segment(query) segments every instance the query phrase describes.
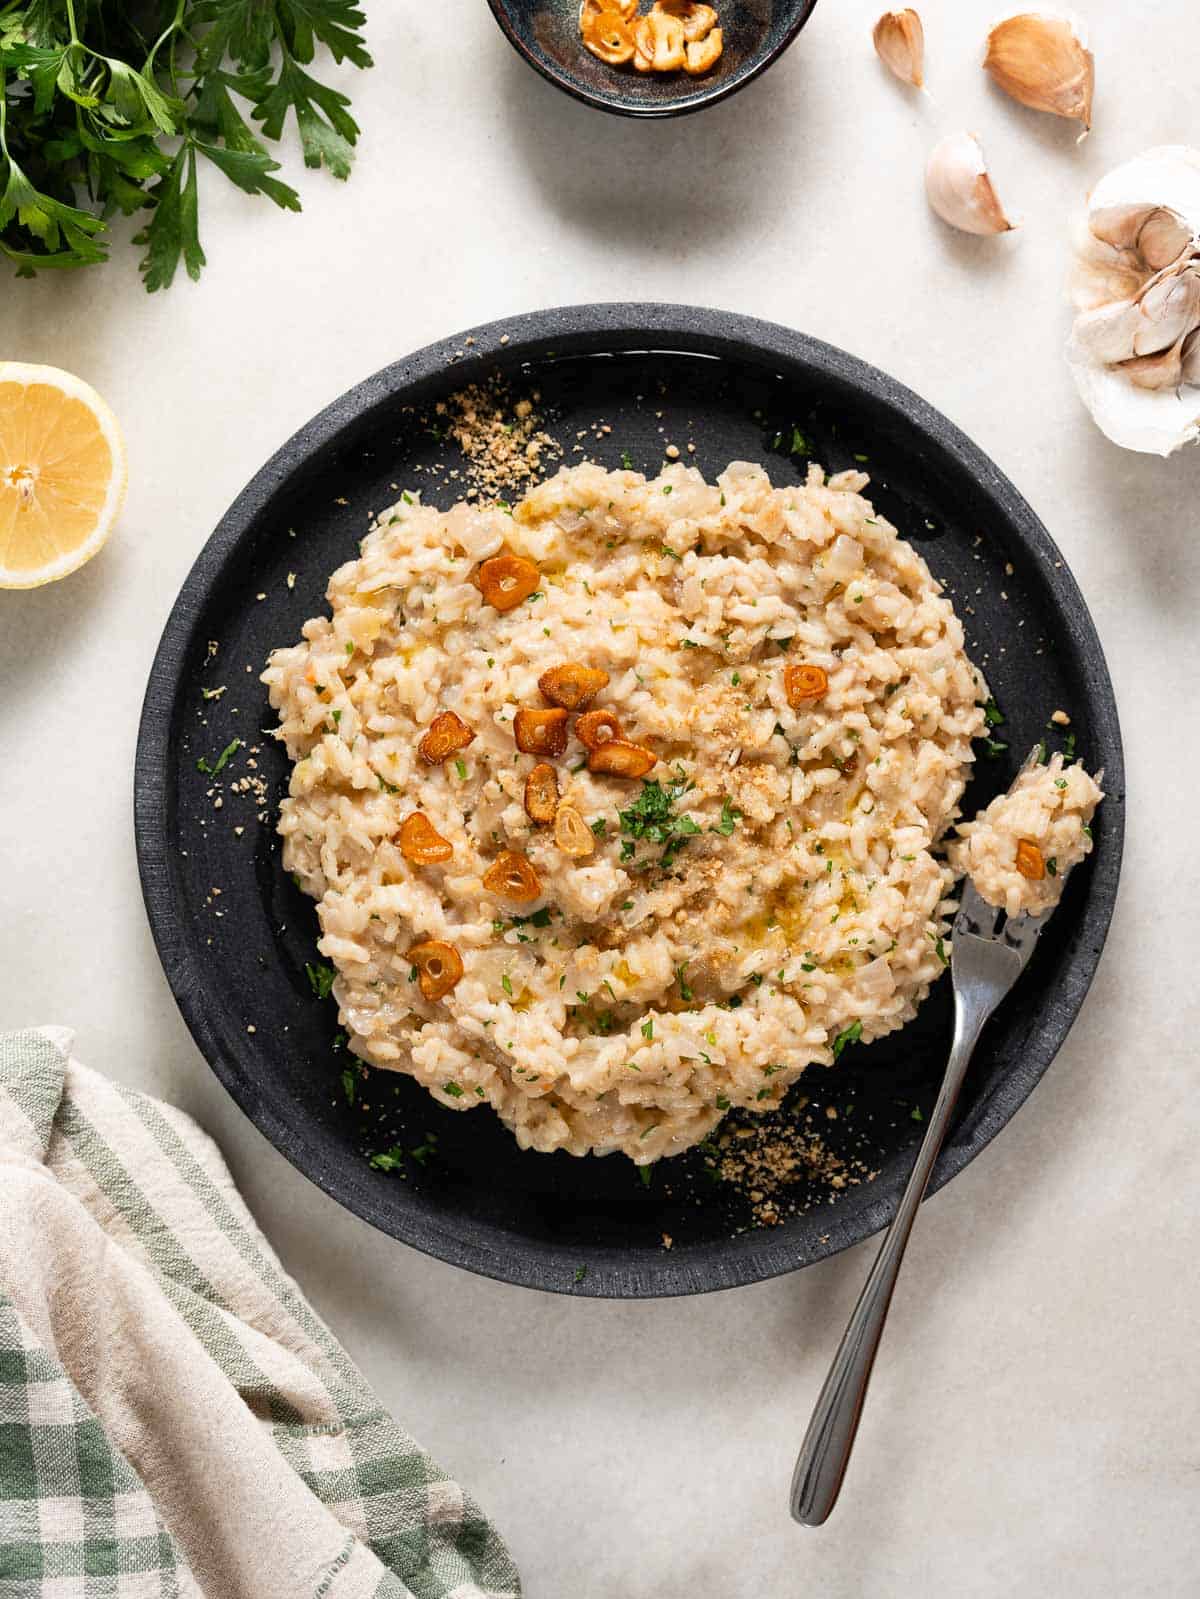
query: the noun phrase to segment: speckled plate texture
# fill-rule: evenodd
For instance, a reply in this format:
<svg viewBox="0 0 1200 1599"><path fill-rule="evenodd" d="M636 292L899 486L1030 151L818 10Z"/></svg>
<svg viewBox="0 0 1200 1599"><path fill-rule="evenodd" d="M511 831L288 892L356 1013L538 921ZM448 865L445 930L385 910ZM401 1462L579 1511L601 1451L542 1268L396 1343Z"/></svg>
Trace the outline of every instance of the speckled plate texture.
<svg viewBox="0 0 1200 1599"><path fill-rule="evenodd" d="M848 1048L835 1070L809 1070L778 1112L779 1125L845 1162L846 1182L804 1181L782 1195L783 1221L758 1228L743 1189L716 1179L703 1149L653 1167L649 1184L626 1159L523 1153L490 1111L445 1111L404 1075L371 1073L347 1101L335 1005L314 995L305 964L317 962L315 909L282 871L274 819L289 778L285 754L262 732L275 722L258 675L271 648L295 640L304 621L323 610L327 576L355 553L373 515L410 484L444 507L460 495L462 461L435 409L440 399L500 371L515 398L537 392L546 427L573 461L577 445L603 464L658 471L667 439L696 446L690 458L711 479L733 458L762 460L778 485L801 480L809 459L793 450L797 433L827 470L863 465L876 506L910 539L951 593L1007 722L993 733L1007 748L980 760L964 805L973 811L1009 784L1019 758L1042 737L1062 748L1064 731L1046 726L1054 709L1067 710L1078 756L1107 773L1091 859L1071 875L1063 902L1022 979L984 1033L932 1186L938 1189L1001 1130L1048 1067L1082 1004L1100 955L1117 892L1123 834L1124 774L1117 714L1101 647L1078 586L1036 515L995 465L926 402L850 355L785 328L726 313L667 305L616 304L553 309L480 327L393 364L339 399L284 445L241 494L200 553L167 622L146 693L138 749L134 815L144 896L164 970L199 1047L224 1085L273 1145L319 1186L385 1232L446 1261L513 1283L577 1294L629 1297L683 1294L736 1286L799 1268L864 1238L890 1219L949 1049L952 994L944 978L910 1027L869 1047ZM235 738L243 741L216 779L203 772ZM398 1151L390 1171L368 1163L377 1151Z"/></svg>
<svg viewBox="0 0 1200 1599"><path fill-rule="evenodd" d="M549 81L581 101L607 111L635 117L662 117L695 111L729 96L769 67L793 41L813 11L818 0L713 0L723 32L723 55L708 73L694 77L683 72L641 74L631 64L613 67L592 56L583 45L579 25L580 0L488 0L497 21L517 52ZM648 0L639 0L639 10L649 10Z"/></svg>

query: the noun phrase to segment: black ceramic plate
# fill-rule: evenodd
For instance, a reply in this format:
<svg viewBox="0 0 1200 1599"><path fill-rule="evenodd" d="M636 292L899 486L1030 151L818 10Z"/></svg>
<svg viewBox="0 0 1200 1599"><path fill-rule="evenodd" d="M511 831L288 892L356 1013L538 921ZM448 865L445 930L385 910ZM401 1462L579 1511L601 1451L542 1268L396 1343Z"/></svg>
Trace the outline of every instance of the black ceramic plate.
<svg viewBox="0 0 1200 1599"><path fill-rule="evenodd" d="M766 69L792 42L812 13L817 0L714 0L723 33L723 53L710 72L694 78L682 72L641 74L631 64L613 68L590 55L581 41L579 24L580 0L488 0L498 22L517 52L548 80L576 98L607 111L638 117L661 117L688 113L727 97ZM649 9L639 0L639 10Z"/></svg>
<svg viewBox="0 0 1200 1599"><path fill-rule="evenodd" d="M142 712L135 794L137 840L145 901L166 975L199 1046L230 1093L278 1149L327 1192L378 1227L431 1254L484 1274L544 1289L614 1296L675 1295L743 1284L802 1266L867 1236L890 1217L948 1052L951 995L944 979L912 1025L888 1040L846 1051L837 1070L808 1072L778 1115L814 1119L831 1148L879 1169L876 1180L843 1191L797 1188L790 1200L811 1205L772 1229L752 1229L744 1198L711 1178L701 1151L659 1164L647 1186L627 1159L524 1154L490 1112L446 1112L405 1076L375 1073L345 1102L334 1005L314 998L304 966L316 960L314 908L282 872L273 821L288 778L284 756L260 731L274 722L257 676L271 647L295 641L305 619L322 611L327 575L355 553L371 517L409 483L443 506L456 498L456 483L428 471L456 466L433 407L448 394L501 368L516 393L533 390L570 460L578 431L604 421L613 429L585 447L604 464L658 471L665 439L695 442L694 462L710 477L736 457L765 460L777 484L799 480L807 464L800 442L829 470L865 463L876 504L911 539L955 597L974 655L1008 718L996 737L1010 748L981 761L966 802L972 808L1009 784L1017 761L1037 740L1064 741L1046 726L1053 709L1067 709L1079 756L1107 773L1093 857L1077 871L1026 975L985 1032L933 1185L956 1174L1012 1116L1052 1060L1082 1002L1099 958L1116 894L1123 833L1124 778L1117 714L1101 649L1080 592L1037 517L999 470L938 413L894 381L842 352L780 327L723 313L662 305L604 305L553 310L486 326L398 362L343 396L285 445L238 498L201 553L168 620ZM400 1148L399 1170L371 1169L366 1152ZM244 741L215 782L203 772L236 737Z"/></svg>

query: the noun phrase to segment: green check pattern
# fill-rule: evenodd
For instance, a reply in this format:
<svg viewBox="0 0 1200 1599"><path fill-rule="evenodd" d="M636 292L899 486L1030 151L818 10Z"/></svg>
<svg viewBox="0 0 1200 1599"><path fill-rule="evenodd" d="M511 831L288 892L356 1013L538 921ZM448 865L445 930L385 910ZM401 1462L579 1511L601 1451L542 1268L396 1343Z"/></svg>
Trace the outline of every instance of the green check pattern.
<svg viewBox="0 0 1200 1599"><path fill-rule="evenodd" d="M162 1599L199 1591L189 1580L178 1550L133 1471L113 1448L59 1364L36 1341L6 1296L0 1299L0 1593L7 1599L84 1596L88 1599Z"/></svg>
<svg viewBox="0 0 1200 1599"><path fill-rule="evenodd" d="M0 1599L361 1599L517 1599L521 1585L506 1548L484 1514L376 1403L363 1378L289 1278L253 1222L213 1144L182 1114L113 1084L69 1058L70 1035L49 1030L0 1035ZM191 1516L186 1481L222 1486L223 1474L239 1489L225 1516ZM275 1529L280 1547L258 1538L239 1546L242 1522Z"/></svg>

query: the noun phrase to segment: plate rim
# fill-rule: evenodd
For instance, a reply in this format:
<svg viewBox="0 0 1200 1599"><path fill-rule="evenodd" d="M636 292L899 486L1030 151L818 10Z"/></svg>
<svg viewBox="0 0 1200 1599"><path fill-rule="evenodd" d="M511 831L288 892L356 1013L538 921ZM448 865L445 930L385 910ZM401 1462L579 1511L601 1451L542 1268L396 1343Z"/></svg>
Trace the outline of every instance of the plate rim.
<svg viewBox="0 0 1200 1599"><path fill-rule="evenodd" d="M811 17L819 0L796 0L796 13L780 40L766 52L758 62L706 92L700 92L685 100L644 105L608 98L592 92L563 72L556 72L549 59L533 50L513 22L506 0L488 0L489 7L502 32L518 56L548 82L581 104L611 114L641 120L658 120L695 113L730 97L760 76L781 57L794 42Z"/></svg>
<svg viewBox="0 0 1200 1599"><path fill-rule="evenodd" d="M745 1286L804 1267L870 1237L890 1220L897 1194L882 1184L849 1225L838 1226L838 1207L830 1209L825 1241L801 1247L782 1229L751 1230L731 1239L718 1261L692 1262L681 1252L632 1261L613 1247L592 1252L584 1279L575 1281L566 1245L527 1242L501 1256L416 1210L394 1212L372 1201L376 1193L352 1167L316 1174L306 1165L302 1129L278 1114L224 1053L185 919L177 918L170 878L170 752L174 709L199 621L247 529L292 471L376 406L457 367L546 356L564 336L612 338L611 350L713 354L714 342L734 356L796 363L852 386L903 415L980 485L1037 563L1061 617L1075 635L1089 683L1098 740L1102 734L1109 787L1105 849L1093 856L1091 891L1079 915L1077 952L1042 1044L1050 1046L1043 1063L1025 1062L999 1084L982 1106L970 1139L943 1148L927 1192L935 1193L969 1164L1012 1119L1053 1062L1073 1025L1096 973L1115 908L1123 853L1125 780L1123 747L1115 695L1099 634L1075 577L1037 514L999 467L942 413L888 374L835 346L785 326L734 312L671 303L617 301L561 306L499 318L423 347L379 370L337 397L282 443L239 493L202 546L172 604L152 661L140 717L135 759L133 817L139 878L153 941L169 986L192 1038L221 1084L263 1136L315 1186L380 1231L433 1257L490 1279L545 1291L606 1298L664 1298Z"/></svg>

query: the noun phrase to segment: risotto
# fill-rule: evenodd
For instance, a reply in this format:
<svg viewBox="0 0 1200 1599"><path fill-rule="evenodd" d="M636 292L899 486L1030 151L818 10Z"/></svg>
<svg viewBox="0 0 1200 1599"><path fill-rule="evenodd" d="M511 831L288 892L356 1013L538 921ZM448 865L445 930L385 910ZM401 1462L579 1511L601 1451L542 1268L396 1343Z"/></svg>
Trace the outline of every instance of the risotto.
<svg viewBox="0 0 1200 1599"><path fill-rule="evenodd" d="M1056 753L1044 764L1029 764L1018 776L1011 789L995 799L975 820L959 824L958 837L949 848L950 862L958 875L968 875L983 898L1012 916L1022 912L1040 913L1056 906L1066 874L1092 850L1091 819L1103 794L1096 781L1079 764L1065 765L1062 755Z"/></svg>
<svg viewBox="0 0 1200 1599"><path fill-rule="evenodd" d="M830 1065L848 1043L881 1037L909 1021L943 968L953 876L937 847L957 814L987 688L965 653L961 624L922 559L863 498L864 475L810 473L804 487L773 488L762 466L734 462L713 485L681 464L653 479L585 464L562 470L512 507L429 509L408 495L378 518L357 558L332 575L328 614L306 622L301 643L275 651L264 675L294 769L280 819L285 865L317 903L321 950L337 970L333 990L352 1049L370 1066L409 1073L447 1108L490 1106L526 1148L625 1154L641 1164L693 1146L734 1106L768 1111L810 1064Z"/></svg>

